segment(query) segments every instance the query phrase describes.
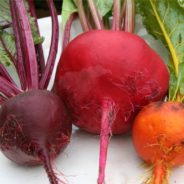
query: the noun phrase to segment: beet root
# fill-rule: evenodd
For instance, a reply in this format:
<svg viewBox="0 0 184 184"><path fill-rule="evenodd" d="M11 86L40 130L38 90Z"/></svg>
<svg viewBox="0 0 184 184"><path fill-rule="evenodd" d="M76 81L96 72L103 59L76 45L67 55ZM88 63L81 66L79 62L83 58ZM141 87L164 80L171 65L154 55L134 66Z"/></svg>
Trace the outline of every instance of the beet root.
<svg viewBox="0 0 184 184"><path fill-rule="evenodd" d="M100 134L101 128L101 120L103 99L107 97L111 98L116 104L117 110L116 117L112 126L112 134L120 134L130 130L134 117L140 108L152 101L156 101L164 97L168 88L169 80L169 74L166 66L162 60L146 43L143 39L133 34L120 31L94 30L80 35L69 43L63 52L58 66L54 88L64 101L70 111L75 125L88 132Z"/></svg>
<svg viewBox="0 0 184 184"><path fill-rule="evenodd" d="M70 42L64 50L61 56L57 71L54 89L63 100L67 106L72 117L73 123L80 128L88 132L99 134L101 135L99 176L98 183L102 184L104 180L104 172L106 157L108 143L111 134L119 134L127 132L131 129L134 118L140 109L145 105L151 102L163 99L167 91L169 83L169 74L166 66L157 53L148 46L145 41L138 36L130 33L120 31L98 30L93 30L80 35ZM108 98L112 102L106 102ZM110 124L110 127L109 127L104 124ZM104 109L104 105L108 105Z"/></svg>
<svg viewBox="0 0 184 184"><path fill-rule="evenodd" d="M32 91L25 92L7 100L2 106L0 110L0 147L3 154L11 160L19 164L28 165L32 165L43 164L44 167L48 175L51 184L58 184L58 179L55 175L51 165L51 161L62 151L69 142L71 133L71 123L68 116L67 112L60 98L53 93L45 90L34 90Z"/></svg>

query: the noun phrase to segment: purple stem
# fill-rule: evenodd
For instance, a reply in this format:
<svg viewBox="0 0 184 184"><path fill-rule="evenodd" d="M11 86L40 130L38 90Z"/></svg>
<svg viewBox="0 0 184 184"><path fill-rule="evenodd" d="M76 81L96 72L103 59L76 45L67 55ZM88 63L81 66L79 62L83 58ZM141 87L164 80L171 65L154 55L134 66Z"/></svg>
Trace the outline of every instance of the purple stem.
<svg viewBox="0 0 184 184"><path fill-rule="evenodd" d="M96 27L98 29L103 29L104 27L102 19L99 13L93 0L87 0L88 2L91 13Z"/></svg>
<svg viewBox="0 0 184 184"><path fill-rule="evenodd" d="M3 64L0 64L0 75L6 79L8 81L16 86L17 86L15 82L10 75L6 69Z"/></svg>
<svg viewBox="0 0 184 184"><path fill-rule="evenodd" d="M68 44L70 40L70 34L71 28L73 21L75 18L77 14L76 13L72 13L69 18L69 19L66 24L65 27L63 37L63 41L62 50L66 49L65 48Z"/></svg>
<svg viewBox="0 0 184 184"><path fill-rule="evenodd" d="M45 61L44 57L42 44L38 44L35 46L36 48L38 60L39 70L39 78L41 78L43 71L44 73L45 65ZM38 24L36 12L34 4L34 0L28 0L30 12L32 17L36 18L35 19L35 23L38 35L40 35L39 27Z"/></svg>
<svg viewBox="0 0 184 184"><path fill-rule="evenodd" d="M57 14L53 0L47 0L47 3L49 7L50 15L51 13L52 25L52 33L51 44L49 54L46 65L45 70L40 81L40 85L39 83L40 89L46 89L48 86L50 79L52 75L53 70L55 63L58 48L59 32L59 28Z"/></svg>
<svg viewBox="0 0 184 184"><path fill-rule="evenodd" d="M125 1L126 5L125 10L124 27L124 31L132 33L134 32L135 22L135 4L134 0L125 0L126 2Z"/></svg>
<svg viewBox="0 0 184 184"><path fill-rule="evenodd" d="M98 180L98 184L104 184L105 175L105 171L107 156L107 152L110 139L111 135L112 135L111 132L112 123L113 123L115 116L115 104L113 101L113 100L106 98L108 99L104 99L102 103L102 116L101 125L100 142L100 149L99 166L99 171Z"/></svg>
<svg viewBox="0 0 184 184"><path fill-rule="evenodd" d="M28 86L29 89L38 89L38 69L36 55L31 29L27 14L27 12L24 4L24 0L17 0L15 1L14 1L16 9L17 16L21 33L19 36L21 37L22 50L24 53L25 66L26 70Z"/></svg>
<svg viewBox="0 0 184 184"><path fill-rule="evenodd" d="M22 91L14 85L5 79L1 76L0 77L0 92L2 93L9 98L10 97L12 97L20 93L22 93Z"/></svg>
<svg viewBox="0 0 184 184"><path fill-rule="evenodd" d="M90 29L89 21L87 19L86 13L85 13L83 4L83 0L78 0L77 3L78 10L79 16L79 17L81 24L82 27L85 32L89 31Z"/></svg>
<svg viewBox="0 0 184 184"><path fill-rule="evenodd" d="M0 95L0 105L4 103L7 99L6 97L1 94Z"/></svg>
<svg viewBox="0 0 184 184"><path fill-rule="evenodd" d="M22 90L26 90L27 86L26 74L25 69L24 63L22 50L21 46L20 42L21 44L21 39L19 35L19 30L18 23L17 19L16 14L15 2L11 0L10 0L10 4L12 20L13 30L15 36L16 52L16 60L15 65L20 81Z"/></svg>
<svg viewBox="0 0 184 184"><path fill-rule="evenodd" d="M113 20L112 29L114 30L118 30L116 31L121 30L121 21L122 23L121 16L121 0L114 0L113 7Z"/></svg>

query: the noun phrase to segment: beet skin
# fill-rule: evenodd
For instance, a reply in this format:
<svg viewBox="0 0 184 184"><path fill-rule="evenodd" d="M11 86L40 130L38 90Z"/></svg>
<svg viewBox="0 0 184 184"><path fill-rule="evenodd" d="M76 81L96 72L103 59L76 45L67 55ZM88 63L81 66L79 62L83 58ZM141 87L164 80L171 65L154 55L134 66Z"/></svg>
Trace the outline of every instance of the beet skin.
<svg viewBox="0 0 184 184"><path fill-rule="evenodd" d="M64 106L60 98L51 92L44 90L33 90L18 95L12 98L7 100L2 106L0 110L0 147L4 155L15 162L21 164L32 165L39 164L43 163L42 156L46 154L49 156L49 159L54 159L58 154L69 142L70 137L71 133L71 124L68 116Z"/></svg>

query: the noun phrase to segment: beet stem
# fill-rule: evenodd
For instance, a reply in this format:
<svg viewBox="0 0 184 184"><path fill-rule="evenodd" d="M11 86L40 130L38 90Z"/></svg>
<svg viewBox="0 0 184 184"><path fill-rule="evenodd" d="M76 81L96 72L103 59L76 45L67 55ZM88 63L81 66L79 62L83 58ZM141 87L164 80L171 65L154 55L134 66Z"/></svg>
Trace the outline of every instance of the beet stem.
<svg viewBox="0 0 184 184"><path fill-rule="evenodd" d="M8 72L4 65L2 64L0 64L0 76L4 77L5 79L16 86L17 86L15 82Z"/></svg>
<svg viewBox="0 0 184 184"><path fill-rule="evenodd" d="M112 99L106 98L108 99L104 99L102 105L102 116L101 125L100 142L100 150L99 167L98 184L102 184L104 183L105 173L105 169L107 157L107 152L110 139L111 135L112 135L111 131L111 127L115 117L115 104Z"/></svg>
<svg viewBox="0 0 184 184"><path fill-rule="evenodd" d="M114 1L113 5L114 3L113 11L113 25L112 29L115 30L120 30L121 28L121 21L122 23L121 16L121 0L114 0Z"/></svg>
<svg viewBox="0 0 184 184"><path fill-rule="evenodd" d="M80 22L81 22L81 25L83 29L83 31L89 31L90 29L89 21L87 19L86 13L85 13L83 4L83 0L78 0L77 3L78 10Z"/></svg>
<svg viewBox="0 0 184 184"><path fill-rule="evenodd" d="M4 103L7 99L6 97L1 94L0 95L0 105Z"/></svg>
<svg viewBox="0 0 184 184"><path fill-rule="evenodd" d="M124 21L125 14L126 6L126 0L124 0L123 5L122 3L122 7L121 10L122 8L121 12L122 22L123 20ZM123 22L121 24L122 26ZM123 26L124 28L124 25Z"/></svg>
<svg viewBox="0 0 184 184"><path fill-rule="evenodd" d="M167 168L163 162L160 161L156 163L154 167L153 174L153 179L152 184L159 184L166 183L167 179Z"/></svg>
<svg viewBox="0 0 184 184"><path fill-rule="evenodd" d="M96 27L98 29L103 29L104 27L102 19L99 13L93 0L87 0L88 2L91 13Z"/></svg>
<svg viewBox="0 0 184 184"><path fill-rule="evenodd" d="M21 87L24 91L27 87L27 82L25 68L24 63L22 50L21 46L20 42L21 44L21 39L19 35L19 30L18 23L16 15L16 10L14 1L11 0L10 2L10 6L12 19L13 30L15 37L16 53L16 60L15 64L16 70L18 74L20 81Z"/></svg>
<svg viewBox="0 0 184 184"><path fill-rule="evenodd" d="M38 60L36 61L38 61L39 69L39 78L41 78L43 71L44 73L45 65L45 61L44 57L42 44L40 44L42 43L38 44L35 46L36 48ZM38 24L36 12L34 4L34 0L28 0L30 12L32 17L36 18L35 19L35 24L37 32L37 33L40 37L40 32Z"/></svg>
<svg viewBox="0 0 184 184"><path fill-rule="evenodd" d="M63 41L62 50L64 50L68 44L70 40L70 33L72 24L74 19L75 19L76 15L76 13L72 13L70 16L70 17L65 26L63 37Z"/></svg>
<svg viewBox="0 0 184 184"><path fill-rule="evenodd" d="M30 25L27 14L27 11L24 4L24 0L17 0L13 2L15 3L15 4L18 21L20 28L21 33L20 34L21 39L22 49L24 53L25 66L26 70L28 86L29 89L38 89L38 70L37 61L34 43L33 40L32 33Z"/></svg>
<svg viewBox="0 0 184 184"><path fill-rule="evenodd" d="M51 184L59 184L59 181L64 184L65 183L58 178L57 177L54 171L53 172L53 168L49 157L48 150L47 152L46 148L43 148L41 153L40 155L40 159L42 160L44 167L49 179L50 183Z"/></svg>
<svg viewBox="0 0 184 184"><path fill-rule="evenodd" d="M22 92L20 89L19 89L14 85L1 76L0 77L0 92L6 96L7 97L12 97Z"/></svg>
<svg viewBox="0 0 184 184"><path fill-rule="evenodd" d="M47 3L49 7L50 15L51 13L52 25L52 33L51 44L49 54L46 65L45 70L42 77L40 81L40 89L45 89L47 88L53 71L55 63L58 48L59 32L59 26L57 14L53 0L47 0Z"/></svg>
<svg viewBox="0 0 184 184"><path fill-rule="evenodd" d="M125 1L126 5L125 10L124 27L124 31L132 33L134 32L135 22L135 4L134 0L125 0L126 2Z"/></svg>

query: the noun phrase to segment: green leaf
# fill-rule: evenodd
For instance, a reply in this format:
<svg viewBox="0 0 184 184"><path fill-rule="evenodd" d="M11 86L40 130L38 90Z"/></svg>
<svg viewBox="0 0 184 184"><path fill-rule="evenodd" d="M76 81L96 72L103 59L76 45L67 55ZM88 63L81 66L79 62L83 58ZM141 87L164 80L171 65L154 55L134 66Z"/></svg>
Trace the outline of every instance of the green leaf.
<svg viewBox="0 0 184 184"><path fill-rule="evenodd" d="M101 16L104 17L107 13L111 11L113 6L113 0L94 0L94 1Z"/></svg>
<svg viewBox="0 0 184 184"><path fill-rule="evenodd" d="M34 18L29 15L28 15L31 27L32 34L34 43L37 44L43 43L44 39L44 37L41 37L43 36L38 35L37 30L35 24L35 18Z"/></svg>
<svg viewBox="0 0 184 184"><path fill-rule="evenodd" d="M6 31L0 31L0 36L3 40L3 41L7 48L9 52L13 55L15 54L16 50L15 46L15 42L14 38L12 34ZM12 64L12 61L5 49L1 41L0 42L0 63L6 66L8 66Z"/></svg>
<svg viewBox="0 0 184 184"><path fill-rule="evenodd" d="M66 23L68 20L71 14L78 11L74 1L72 0L63 0L62 11L62 27L64 28Z"/></svg>
<svg viewBox="0 0 184 184"><path fill-rule="evenodd" d="M184 0L177 0L179 5L183 8L184 8Z"/></svg>
<svg viewBox="0 0 184 184"><path fill-rule="evenodd" d="M182 63L180 63L179 66L179 74L180 80L181 82L180 81L179 91L180 95L184 96L184 74L183 76L184 72L184 62Z"/></svg>
<svg viewBox="0 0 184 184"><path fill-rule="evenodd" d="M11 54L13 56L15 55L16 49L15 44L15 40L14 36L12 32L13 32L11 27L7 29L3 29L3 26L6 25L11 25L12 20L11 17L10 7L9 0L0 0L0 35L4 42L8 50ZM35 24L35 19L29 15L31 14L29 13L28 12L28 17L30 22L32 33L33 39L35 44L38 44L43 42L44 38L38 35L37 30ZM5 49L1 41L0 42L0 63L1 63L7 66L11 65L12 63L11 59ZM29 9L27 1L25 1L25 5L27 10Z"/></svg>
<svg viewBox="0 0 184 184"><path fill-rule="evenodd" d="M2 25L2 23L6 24L11 22L11 17L9 4L9 0L0 0L0 21Z"/></svg>
<svg viewBox="0 0 184 184"><path fill-rule="evenodd" d="M1 47L0 48L0 64L2 64L6 66L10 66L12 63L11 59L10 59L5 50Z"/></svg>
<svg viewBox="0 0 184 184"><path fill-rule="evenodd" d="M12 52L13 56L16 51L15 42L14 36L10 33L7 31L0 31L0 35L3 39L5 44L7 47L7 48L11 54ZM0 45L2 46L1 42Z"/></svg>
<svg viewBox="0 0 184 184"><path fill-rule="evenodd" d="M169 100L175 100L182 99L183 94L184 78L182 77L184 73L183 67L184 59L184 12L181 6L183 1L179 0L137 0L137 12L142 15L144 24L148 32L157 39L160 39L169 51L170 53L171 60L168 64L170 71L170 83Z"/></svg>

